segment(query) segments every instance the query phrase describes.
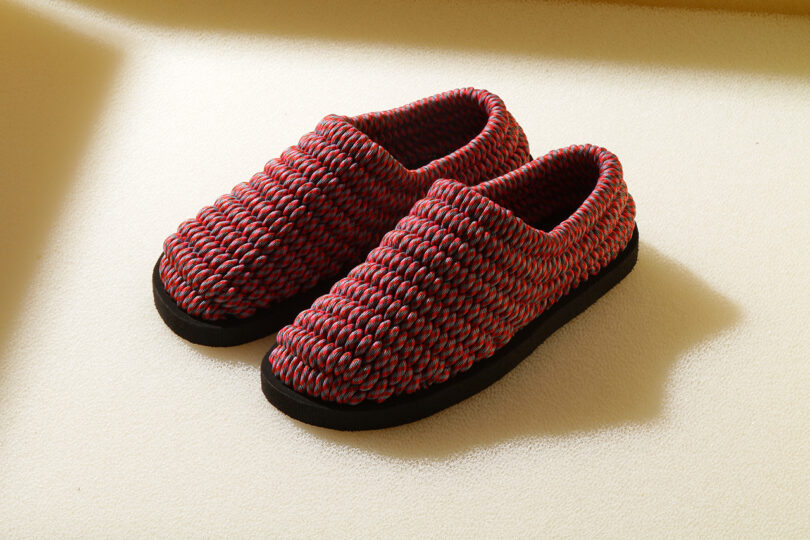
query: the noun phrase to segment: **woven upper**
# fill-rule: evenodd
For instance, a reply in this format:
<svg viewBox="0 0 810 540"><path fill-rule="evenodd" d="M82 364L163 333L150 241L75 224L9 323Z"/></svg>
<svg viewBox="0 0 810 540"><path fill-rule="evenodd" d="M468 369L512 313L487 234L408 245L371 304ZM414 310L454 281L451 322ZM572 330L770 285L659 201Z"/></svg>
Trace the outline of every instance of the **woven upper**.
<svg viewBox="0 0 810 540"><path fill-rule="evenodd" d="M443 93L396 109L350 117L331 115L324 118L317 127L246 183L242 183L184 223L165 240L159 270L164 287L180 308L192 315L207 320L249 317L260 309L313 287L316 283L362 261L364 257L426 191L435 179L448 176L470 185L514 169L530 159L525 134L498 97L486 91L467 88Z"/></svg>
<svg viewBox="0 0 810 540"><path fill-rule="evenodd" d="M620 162L607 150L593 146L574 146L551 153L498 178L469 188L458 181L438 180L364 261L277 334L277 344L269 358L274 374L293 390L328 401L352 405L367 401L381 402L393 396L415 392L445 381L490 356L521 329L578 284L608 265L628 243L634 230L635 205L624 184Z"/></svg>

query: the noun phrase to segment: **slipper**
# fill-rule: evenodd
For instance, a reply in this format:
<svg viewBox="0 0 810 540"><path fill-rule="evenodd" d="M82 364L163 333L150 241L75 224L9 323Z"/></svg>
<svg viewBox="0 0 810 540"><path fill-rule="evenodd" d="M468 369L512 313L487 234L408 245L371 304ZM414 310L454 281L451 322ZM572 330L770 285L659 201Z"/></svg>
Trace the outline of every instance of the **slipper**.
<svg viewBox="0 0 810 540"><path fill-rule="evenodd" d="M269 401L284 413L309 424L343 430L377 429L406 423L431 415L484 389L520 363L550 334L587 308L629 273L636 261L638 246L634 201L628 193L617 157L596 146L572 146L546 155L496 179L470 187L452 180L439 180L358 267L277 334L277 344L266 354L261 367L262 388Z"/></svg>
<svg viewBox="0 0 810 540"><path fill-rule="evenodd" d="M451 177L469 186L507 172L531 160L525 135L499 97L486 91L469 88L439 94L396 109L352 117L329 115L313 131L265 166L264 170L199 212L196 218L182 222L176 233L167 238L153 272L153 292L156 308L167 325L178 335L195 343L214 346L236 345L272 334L329 289L334 280L362 261L366 255L438 178Z"/></svg>

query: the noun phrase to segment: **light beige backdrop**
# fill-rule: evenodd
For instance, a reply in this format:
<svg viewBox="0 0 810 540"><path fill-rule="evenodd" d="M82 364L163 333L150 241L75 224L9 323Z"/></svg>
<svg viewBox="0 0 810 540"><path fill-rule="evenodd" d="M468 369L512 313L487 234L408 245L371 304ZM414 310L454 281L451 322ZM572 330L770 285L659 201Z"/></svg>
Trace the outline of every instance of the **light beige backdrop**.
<svg viewBox="0 0 810 540"><path fill-rule="evenodd" d="M791 16L544 2L448 1L246 2L230 3L36 0L0 3L0 301L0 536L5 537L651 537L810 537L810 408L810 335L808 147L810 132L810 19ZM189 345L167 330L151 306L150 272L165 236L182 220L260 168L329 113L353 114L387 108L467 84L499 93L527 131L534 154L575 143L597 143L618 153L637 204L641 254L635 271L601 301L546 342L514 372L483 393L430 419L390 430L351 434L308 427L284 417L266 402L259 388L258 362L273 338L226 350Z"/></svg>

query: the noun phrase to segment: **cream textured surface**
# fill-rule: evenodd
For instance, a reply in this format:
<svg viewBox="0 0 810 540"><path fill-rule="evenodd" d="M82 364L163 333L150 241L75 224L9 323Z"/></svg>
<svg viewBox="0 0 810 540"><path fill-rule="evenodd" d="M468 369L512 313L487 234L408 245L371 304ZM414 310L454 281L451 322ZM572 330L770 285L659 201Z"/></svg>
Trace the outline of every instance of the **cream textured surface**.
<svg viewBox="0 0 810 540"><path fill-rule="evenodd" d="M79 537L219 536L240 537L810 537L810 292L807 275L810 258L810 19L575 4L462 2L347 2L343 4L244 2L221 13L214 8L87 0L81 3L0 4L2 247L0 387L0 537ZM259 388L258 362L272 339L222 351L188 344L167 330L151 306L150 272L164 238L182 220L262 167L329 112L352 114L391 107L444 90L470 84L499 93L527 131L534 153L575 143L597 142L618 154L637 202L642 254L634 273L596 305L560 331L504 380L464 403L415 425L357 435L312 428L290 420L268 405Z"/></svg>

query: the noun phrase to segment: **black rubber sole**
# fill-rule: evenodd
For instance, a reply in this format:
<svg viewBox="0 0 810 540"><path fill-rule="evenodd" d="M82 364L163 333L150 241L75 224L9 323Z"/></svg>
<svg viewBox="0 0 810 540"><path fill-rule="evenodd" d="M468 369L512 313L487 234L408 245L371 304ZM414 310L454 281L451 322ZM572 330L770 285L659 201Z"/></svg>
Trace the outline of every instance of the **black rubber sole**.
<svg viewBox="0 0 810 540"><path fill-rule="evenodd" d="M337 278L324 280L312 289L287 300L275 304L271 307L260 311L248 318L242 319L231 318L220 321L207 321L190 315L178 307L176 303L166 291L160 278L159 269L160 258L157 259L152 278L154 302L158 312L168 327L179 336L193 343L216 347L235 346L262 338L275 333L284 326L293 322L298 313L310 306L315 299L328 292L331 286Z"/></svg>
<svg viewBox="0 0 810 540"><path fill-rule="evenodd" d="M638 230L635 229L630 242L617 258L599 273L581 284L521 330L503 347L490 357L476 363L473 368L443 383L413 394L395 397L380 403L362 403L354 406L331 403L296 392L280 381L272 372L268 359L273 347L264 357L261 367L262 389L267 399L280 410L293 418L312 425L339 430L365 430L385 428L408 423L426 417L466 399L494 383L515 367L556 330L585 310L625 277L635 265L638 252Z"/></svg>

